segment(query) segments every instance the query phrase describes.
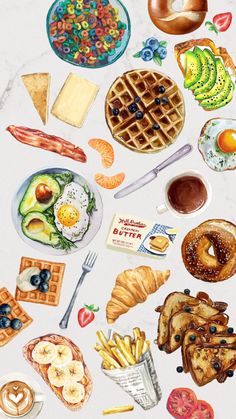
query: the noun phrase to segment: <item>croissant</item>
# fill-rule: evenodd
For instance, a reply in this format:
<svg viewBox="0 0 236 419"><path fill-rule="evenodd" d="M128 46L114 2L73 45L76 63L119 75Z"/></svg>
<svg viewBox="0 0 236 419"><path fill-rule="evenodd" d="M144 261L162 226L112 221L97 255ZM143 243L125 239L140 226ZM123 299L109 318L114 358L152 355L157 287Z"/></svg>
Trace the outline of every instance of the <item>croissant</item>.
<svg viewBox="0 0 236 419"><path fill-rule="evenodd" d="M129 311L129 309L140 303L145 302L149 294L156 292L166 281L169 277L170 273L169 269L165 271L154 270L148 266L140 266L134 269L126 270L117 276L115 286L112 291L111 298L107 304L106 311L107 322L110 324L115 322L119 317L121 315Z"/></svg>

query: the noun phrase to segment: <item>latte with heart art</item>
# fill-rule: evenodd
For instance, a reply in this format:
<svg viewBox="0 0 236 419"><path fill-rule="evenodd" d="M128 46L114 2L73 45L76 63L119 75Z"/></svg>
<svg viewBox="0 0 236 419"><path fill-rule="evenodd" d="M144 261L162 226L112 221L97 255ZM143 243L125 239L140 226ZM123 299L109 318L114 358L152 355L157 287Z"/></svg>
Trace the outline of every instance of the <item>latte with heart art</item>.
<svg viewBox="0 0 236 419"><path fill-rule="evenodd" d="M29 385L24 382L20 381L11 381L3 385L0 389L0 409L5 413L10 416L14 417L18 417L26 415L32 408L34 403L34 394L33 390L29 386Z"/></svg>

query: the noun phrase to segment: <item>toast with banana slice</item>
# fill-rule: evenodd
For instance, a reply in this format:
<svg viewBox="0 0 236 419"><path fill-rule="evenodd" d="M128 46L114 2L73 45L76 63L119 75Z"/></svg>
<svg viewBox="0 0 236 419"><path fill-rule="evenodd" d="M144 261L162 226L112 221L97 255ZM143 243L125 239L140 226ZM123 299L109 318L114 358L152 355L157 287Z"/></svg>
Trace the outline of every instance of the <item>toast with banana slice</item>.
<svg viewBox="0 0 236 419"><path fill-rule="evenodd" d="M207 343L199 345L191 345L187 348L186 353L187 358L190 372L193 379L198 386L203 386L216 379L221 383L225 381L228 376L232 376L233 372L236 368L236 344L226 344L214 345Z"/></svg>
<svg viewBox="0 0 236 419"><path fill-rule="evenodd" d="M168 295L162 306L157 307L156 311L160 313L158 324L158 332L157 343L159 348L167 351L168 352L172 352L181 345L184 333L190 325L195 323L196 327L206 323L208 319L215 321L218 323L227 324L228 318L223 312L227 309L227 304L223 302L213 302L206 293L198 292L197 297L193 297L187 294L179 292L175 292ZM175 337L176 335L181 336L176 341Z"/></svg>
<svg viewBox="0 0 236 419"><path fill-rule="evenodd" d="M78 410L86 404L92 392L92 378L84 361L83 356L79 348L69 339L59 335L54 334L43 336L32 340L23 347L23 354L25 358L40 375L56 395L64 404L69 410Z"/></svg>

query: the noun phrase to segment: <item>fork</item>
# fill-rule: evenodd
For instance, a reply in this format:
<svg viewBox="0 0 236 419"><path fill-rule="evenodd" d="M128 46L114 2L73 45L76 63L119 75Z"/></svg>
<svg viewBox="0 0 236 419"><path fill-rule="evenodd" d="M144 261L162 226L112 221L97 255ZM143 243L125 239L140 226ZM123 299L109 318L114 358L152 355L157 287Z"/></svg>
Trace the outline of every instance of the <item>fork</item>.
<svg viewBox="0 0 236 419"><path fill-rule="evenodd" d="M97 258L97 254L89 251L84 262L82 266L82 273L79 279L72 297L67 309L62 319L59 324L59 325L61 329L65 329L67 328L71 313L75 303L78 293L79 289L81 286L87 273L89 273L92 269L94 265Z"/></svg>

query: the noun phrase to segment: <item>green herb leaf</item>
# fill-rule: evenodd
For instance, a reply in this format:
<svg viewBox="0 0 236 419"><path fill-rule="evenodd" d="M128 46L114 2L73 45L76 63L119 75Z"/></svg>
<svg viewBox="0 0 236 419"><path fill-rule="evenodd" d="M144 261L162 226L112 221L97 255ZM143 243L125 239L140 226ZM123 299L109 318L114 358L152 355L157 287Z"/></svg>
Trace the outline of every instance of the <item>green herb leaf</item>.
<svg viewBox="0 0 236 419"><path fill-rule="evenodd" d="M217 28L216 25L209 21L208 20L205 24L205 25L208 29L209 30L215 32L217 35L219 32Z"/></svg>
<svg viewBox="0 0 236 419"><path fill-rule="evenodd" d="M158 54L155 54L153 58L153 60L157 65L162 66L162 61Z"/></svg>
<svg viewBox="0 0 236 419"><path fill-rule="evenodd" d="M167 47L167 41L160 41L159 45L165 47Z"/></svg>
<svg viewBox="0 0 236 419"><path fill-rule="evenodd" d="M136 53L132 56L135 58L139 58L141 56L141 52L140 51Z"/></svg>
<svg viewBox="0 0 236 419"><path fill-rule="evenodd" d="M142 43L143 47L146 47L146 42L144 40Z"/></svg>

